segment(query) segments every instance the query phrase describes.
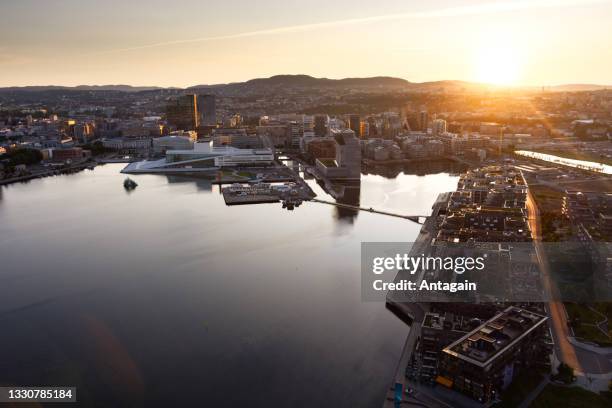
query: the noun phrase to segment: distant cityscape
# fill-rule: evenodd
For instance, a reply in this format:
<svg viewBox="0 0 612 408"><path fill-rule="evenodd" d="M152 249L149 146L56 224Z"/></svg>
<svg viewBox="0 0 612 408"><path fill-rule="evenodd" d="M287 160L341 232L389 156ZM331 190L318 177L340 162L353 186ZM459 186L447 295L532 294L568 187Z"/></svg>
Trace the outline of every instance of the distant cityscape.
<svg viewBox="0 0 612 408"><path fill-rule="evenodd" d="M337 83L304 76L284 75L237 84L174 89L0 88L0 185L88 170L109 163L122 163L126 189L138 191L139 175L148 174L204 179L219 186L225 205L281 203L283 208L294 211L305 202L324 204L355 213L362 211L422 224L413 248L414 254L458 255L455 245L486 256L496 265L496 276L486 276L478 294L470 299L442 298L438 302L400 299L390 293L385 304L400 318L410 322L410 330L395 373L389 373L389 387L381 406L471 407L526 406L561 389L580 399L584 393L609 402L608 391L612 385L612 328L607 321L612 315L612 246L612 90L504 89L493 90L452 81L411 88L396 78L366 78ZM362 205L358 191L363 173L383 174L443 161L461 166L456 190L440 193L428 214L401 213ZM565 251L568 259L561 260L544 243L570 243L576 252ZM588 277L578 280L571 267L577 260L591 267ZM313 179L334 201L320 197L308 182ZM559 278L557 270L562 261L571 270ZM429 277L454 279L439 272ZM567 301L570 290L577 297Z"/></svg>

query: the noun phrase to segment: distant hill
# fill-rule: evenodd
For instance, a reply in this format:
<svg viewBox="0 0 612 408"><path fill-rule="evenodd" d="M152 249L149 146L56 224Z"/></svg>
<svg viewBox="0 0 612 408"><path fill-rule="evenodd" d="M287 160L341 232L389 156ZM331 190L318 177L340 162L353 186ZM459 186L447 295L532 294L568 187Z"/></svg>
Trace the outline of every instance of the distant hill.
<svg viewBox="0 0 612 408"><path fill-rule="evenodd" d="M411 83L403 79L390 77L349 78L339 79L317 78L307 75L278 75L267 78L258 78L249 80L245 82L211 85L199 85L187 88L191 90L222 89L224 93L230 94L235 93L264 93L273 92L281 88L286 90L293 89L352 89L371 90L378 89L383 90L400 89L408 89Z"/></svg>
<svg viewBox="0 0 612 408"><path fill-rule="evenodd" d="M387 91L447 92L481 92L501 87L487 84L455 80L447 80L417 83L394 77L383 76L360 78L348 78L340 79L318 78L307 75L300 74L298 75L277 75L267 78L258 78L240 82L191 86L185 89L192 92L218 91L225 95L252 95L273 93L279 90L289 91L294 90L328 90ZM88 91L112 91L129 92L152 91L164 89L182 89L149 86L111 85L81 85L76 87L58 86L33 86L0 88L0 92L39 92L63 90ZM607 86L592 84L566 84L568 85L546 86L547 91L570 92L589 91L607 89L612 89L612 86ZM522 87L517 89L537 91L540 87Z"/></svg>
<svg viewBox="0 0 612 408"><path fill-rule="evenodd" d="M407 86L411 83L403 79L390 77L347 78L341 79L316 78L307 75L278 75L268 78L263 78L253 79L243 83L248 86L275 86L330 87L402 87Z"/></svg>
<svg viewBox="0 0 612 408"><path fill-rule="evenodd" d="M430 91L459 92L480 92L490 90L493 85L481 83L456 80L443 80L439 81L434 81L419 83L413 83L412 86L413 90L424 91Z"/></svg>

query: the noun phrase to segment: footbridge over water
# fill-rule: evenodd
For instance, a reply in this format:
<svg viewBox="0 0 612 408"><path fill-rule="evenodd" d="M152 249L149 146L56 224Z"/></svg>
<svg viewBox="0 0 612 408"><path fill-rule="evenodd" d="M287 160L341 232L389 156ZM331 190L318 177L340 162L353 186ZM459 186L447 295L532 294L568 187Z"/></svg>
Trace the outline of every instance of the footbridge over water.
<svg viewBox="0 0 612 408"><path fill-rule="evenodd" d="M309 201L332 205L343 208L369 212L374 213L406 219L414 222L419 224L423 224L428 217L423 215L405 215L387 211L375 210L377 209L363 207L347 204L340 203L313 198Z"/></svg>

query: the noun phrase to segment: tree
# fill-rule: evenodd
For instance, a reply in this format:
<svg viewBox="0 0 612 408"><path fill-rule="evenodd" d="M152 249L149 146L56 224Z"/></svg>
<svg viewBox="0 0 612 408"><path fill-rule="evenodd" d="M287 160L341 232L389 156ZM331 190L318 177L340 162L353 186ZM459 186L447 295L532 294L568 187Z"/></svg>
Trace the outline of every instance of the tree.
<svg viewBox="0 0 612 408"><path fill-rule="evenodd" d="M90 150L93 156L96 156L107 153L112 151L112 150L105 147L101 141L95 141L95 142L83 146L84 149Z"/></svg>
<svg viewBox="0 0 612 408"><path fill-rule="evenodd" d="M575 381L574 369L565 363L561 362L557 369L557 374L553 378L553 379L561 381L565 383L565 384L569 384Z"/></svg>
<svg viewBox="0 0 612 408"><path fill-rule="evenodd" d="M22 148L18 149L12 150L0 157L0 161L2 159L9 159L8 165L12 167L22 164L30 165L39 163L43 158L42 154L39 150L35 149L27 148Z"/></svg>

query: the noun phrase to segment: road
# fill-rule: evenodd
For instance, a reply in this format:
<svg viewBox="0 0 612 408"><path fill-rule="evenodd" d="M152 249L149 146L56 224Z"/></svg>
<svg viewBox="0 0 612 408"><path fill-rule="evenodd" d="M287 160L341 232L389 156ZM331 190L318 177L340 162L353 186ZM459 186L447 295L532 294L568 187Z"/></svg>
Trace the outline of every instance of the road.
<svg viewBox="0 0 612 408"><path fill-rule="evenodd" d="M612 371L611 354L602 354L575 346L567 339L571 335L563 302L554 300L559 298L558 289L551 278L550 266L542 242L542 232L540 220L540 212L530 192L527 199L528 217L537 257L543 277L543 285L549 300L546 307L551 323L551 329L555 346L555 354L559 360L571 366L579 373L592 374L604 374Z"/></svg>

